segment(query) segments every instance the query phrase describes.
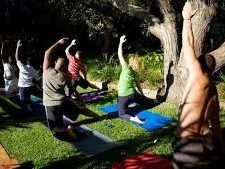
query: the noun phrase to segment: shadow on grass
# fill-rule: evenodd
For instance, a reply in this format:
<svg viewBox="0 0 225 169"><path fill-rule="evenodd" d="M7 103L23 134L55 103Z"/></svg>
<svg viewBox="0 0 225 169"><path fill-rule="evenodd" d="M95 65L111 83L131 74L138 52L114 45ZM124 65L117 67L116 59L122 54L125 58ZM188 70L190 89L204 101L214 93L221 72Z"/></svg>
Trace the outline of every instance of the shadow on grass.
<svg viewBox="0 0 225 169"><path fill-rule="evenodd" d="M171 141L173 138L173 134L175 127L174 125L171 125L163 129L154 132L150 132L136 138L128 140L123 141L123 145L117 147L106 151L99 154L95 156L88 157L82 156L77 156L71 157L65 160L59 161L55 161L50 163L45 167L41 168L43 169L60 168L68 169L81 168L111 168L112 164L125 158L129 156L132 156L144 151L150 147L158 145L164 137L168 137ZM164 156L166 158L170 158L172 154L168 154Z"/></svg>
<svg viewBox="0 0 225 169"><path fill-rule="evenodd" d="M115 92L108 92L104 97L104 98L97 100L96 101L91 103L92 104L99 104L104 105L108 103L109 103L109 99L113 104L115 101L113 101L117 99L117 93Z"/></svg>
<svg viewBox="0 0 225 169"><path fill-rule="evenodd" d="M20 115L24 113L23 112L21 107L15 100L11 100L5 97L0 96L0 106L2 110L0 112L0 130L6 129L9 127L11 127L26 128L26 125L23 125L23 123L28 122L35 122L39 121L42 122L45 117L43 112L39 112L31 116L26 116Z"/></svg>

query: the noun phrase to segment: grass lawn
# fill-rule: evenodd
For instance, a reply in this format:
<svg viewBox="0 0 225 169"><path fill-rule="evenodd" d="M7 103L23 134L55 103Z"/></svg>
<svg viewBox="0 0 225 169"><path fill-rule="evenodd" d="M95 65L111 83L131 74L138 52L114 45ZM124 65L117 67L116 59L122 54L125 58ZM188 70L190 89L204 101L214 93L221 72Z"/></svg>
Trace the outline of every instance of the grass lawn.
<svg viewBox="0 0 225 169"><path fill-rule="evenodd" d="M124 143L124 145L122 146L99 155L94 158L84 159L78 158L80 153L73 147L65 142L59 141L53 137L46 126L45 114L40 114L39 116L21 120L13 118L10 114L16 111L15 105L1 98L0 105L0 141L3 145L11 157L17 159L21 164L32 165L36 168L62 168L66 169L75 168L106 168L111 166L116 161L120 160L126 156L130 156L149 149L161 155L167 156L171 156L171 144L173 137L174 127L169 127L164 130L155 132L149 132L128 122L126 122L117 118L115 119L105 120L89 124L88 125L89 127L98 131L112 138L113 139ZM97 109L102 106L116 102L116 94L114 93L108 95L105 99L95 103L89 104L88 107L101 115L101 112ZM176 107L168 103L164 103L159 106L154 108L154 110L169 116L176 117ZM85 119L82 115L79 119ZM157 139L156 143L153 142Z"/></svg>
<svg viewBox="0 0 225 169"><path fill-rule="evenodd" d="M127 156L131 156L143 151L151 150L158 154L166 157L170 157L172 152L171 143L174 138L175 124L162 130L153 132L147 131L128 122L126 122L117 118L93 123L88 125L90 128L95 129L117 141L124 142L123 146L116 148L92 158L84 159L79 158L79 152L69 144L58 140L53 137L46 126L45 114L40 114L39 116L22 120L15 119L10 114L16 111L15 105L1 98L0 103L0 141L6 149L10 156L18 160L21 164L29 166L34 166L34 168L50 169L53 168L67 169L82 168L109 168L113 163L122 159ZM154 110L168 116L176 118L177 107L169 103L164 103L152 109ZM95 103L89 104L88 107L98 113L101 114L98 109L101 106L114 103L116 100L116 94L109 94L105 99ZM225 123L224 117L225 112L222 111L221 119L223 128ZM79 119L85 119L82 115ZM153 141L157 139L157 142Z"/></svg>

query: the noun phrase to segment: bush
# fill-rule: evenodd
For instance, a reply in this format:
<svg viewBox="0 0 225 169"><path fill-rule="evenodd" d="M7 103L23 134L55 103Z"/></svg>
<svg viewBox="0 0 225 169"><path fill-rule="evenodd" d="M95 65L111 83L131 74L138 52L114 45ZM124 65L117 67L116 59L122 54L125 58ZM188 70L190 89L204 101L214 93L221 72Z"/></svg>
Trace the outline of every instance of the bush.
<svg viewBox="0 0 225 169"><path fill-rule="evenodd" d="M154 88L154 87L158 87L162 83L163 75L163 57L161 53L157 52L152 52L145 55L131 54L127 54L129 55L124 57L127 59L134 56L140 58L142 64L138 74L140 81L149 87ZM91 59L87 64L88 70L88 75L91 79L96 80L102 81L105 80L110 80L113 82L117 83L119 79L119 76L121 71L121 67L118 59L117 57L113 59L112 59L110 64L103 61Z"/></svg>

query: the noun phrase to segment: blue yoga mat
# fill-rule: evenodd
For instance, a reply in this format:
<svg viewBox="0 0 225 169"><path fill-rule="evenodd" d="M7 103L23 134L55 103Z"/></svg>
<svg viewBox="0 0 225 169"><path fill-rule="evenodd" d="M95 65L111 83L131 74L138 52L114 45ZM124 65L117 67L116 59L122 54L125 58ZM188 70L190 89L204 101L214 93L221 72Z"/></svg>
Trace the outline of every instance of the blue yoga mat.
<svg viewBox="0 0 225 169"><path fill-rule="evenodd" d="M160 129L166 125L167 125L173 122L174 120L173 118L164 116L158 113L148 110L143 109L145 108L138 106L134 106L136 107L130 107L128 108L128 112L129 114L138 116L139 118L140 119L144 121L144 124L141 124L133 122L132 123L145 129L148 130L152 131ZM114 105L110 105L102 107L100 109L103 113L107 114L112 117L118 117L118 108L117 104L112 104Z"/></svg>

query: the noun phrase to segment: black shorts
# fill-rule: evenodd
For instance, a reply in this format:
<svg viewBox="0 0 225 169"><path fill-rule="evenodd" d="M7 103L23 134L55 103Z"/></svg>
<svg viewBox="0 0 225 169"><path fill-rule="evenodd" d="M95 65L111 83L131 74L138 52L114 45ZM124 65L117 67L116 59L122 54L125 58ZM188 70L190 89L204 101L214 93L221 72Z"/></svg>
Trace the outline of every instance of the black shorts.
<svg viewBox="0 0 225 169"><path fill-rule="evenodd" d="M213 157L217 156L216 155L215 148L215 142L213 136L209 134L209 135L200 136L193 138L177 138L175 141L174 147L173 162L173 168L176 169L200 168L200 167L205 168L213 164Z"/></svg>
<svg viewBox="0 0 225 169"><path fill-rule="evenodd" d="M87 89L90 85L90 84L87 80L82 78L83 77L79 77L77 78L72 80L72 84L76 87L79 86L83 88L83 89Z"/></svg>
<svg viewBox="0 0 225 169"><path fill-rule="evenodd" d="M80 107L72 102L68 100L69 101L67 101L61 105L53 106L45 106L46 115L49 129L54 133L58 131L57 130L56 128L60 128L64 127L63 115L67 117L72 120L76 120L79 115L79 112L82 111Z"/></svg>

